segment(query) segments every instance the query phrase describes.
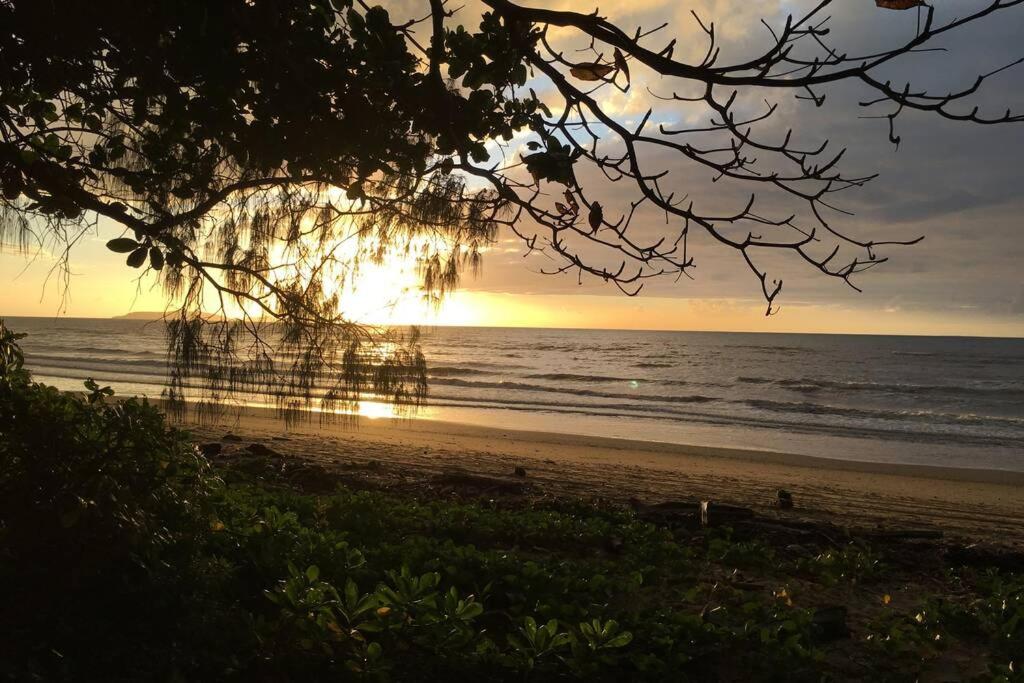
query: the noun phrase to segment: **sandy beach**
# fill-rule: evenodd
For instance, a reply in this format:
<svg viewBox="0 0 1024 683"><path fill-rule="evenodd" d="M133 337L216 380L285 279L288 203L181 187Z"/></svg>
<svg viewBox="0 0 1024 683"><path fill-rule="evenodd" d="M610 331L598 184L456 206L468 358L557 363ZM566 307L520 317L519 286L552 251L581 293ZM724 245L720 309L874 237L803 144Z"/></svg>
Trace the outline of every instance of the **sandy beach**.
<svg viewBox="0 0 1024 683"><path fill-rule="evenodd" d="M478 427L423 419L366 419L324 425L315 420L286 427L272 410L250 409L229 414L212 424L185 424L198 441L219 441L228 432L241 439L225 444L228 452L259 442L286 456L311 462L328 469L372 479L384 487L408 486L454 472L511 480L515 467L524 467L531 492L541 495L624 500L635 497L647 502L710 500L746 506L761 514L815 519L849 527L897 529L936 529L951 537L1024 547L1024 473L856 462L756 451L746 451ZM792 511L779 511L772 506L779 488L791 492L796 505Z"/></svg>

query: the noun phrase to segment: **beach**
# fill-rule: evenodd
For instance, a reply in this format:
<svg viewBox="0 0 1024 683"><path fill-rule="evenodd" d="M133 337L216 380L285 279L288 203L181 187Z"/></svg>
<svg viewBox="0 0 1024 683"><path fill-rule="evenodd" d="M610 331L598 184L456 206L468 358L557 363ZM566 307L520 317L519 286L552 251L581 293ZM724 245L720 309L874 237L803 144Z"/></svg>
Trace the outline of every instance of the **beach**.
<svg viewBox="0 0 1024 683"><path fill-rule="evenodd" d="M528 483L531 495L621 501L637 498L645 503L709 500L748 507L761 516L814 520L857 529L916 530L942 531L945 536L1024 548L1024 474L1018 472L865 462L819 458L773 452L702 447L642 441L490 428L424 419L364 418L323 423L315 419L288 426L271 409L245 408L206 424L185 423L198 442L220 441L229 433L235 437L224 442L225 454L259 443L295 461L311 463L357 482L387 488L413 488L453 473ZM780 488L791 493L795 504L793 510L777 510L775 503ZM514 477L516 466L525 469L525 477Z"/></svg>

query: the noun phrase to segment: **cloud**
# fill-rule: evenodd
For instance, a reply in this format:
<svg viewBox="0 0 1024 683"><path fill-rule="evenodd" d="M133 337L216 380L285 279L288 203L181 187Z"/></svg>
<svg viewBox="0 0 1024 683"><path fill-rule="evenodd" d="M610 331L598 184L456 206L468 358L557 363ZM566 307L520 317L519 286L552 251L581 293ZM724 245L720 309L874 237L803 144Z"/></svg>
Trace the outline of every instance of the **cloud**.
<svg viewBox="0 0 1024 683"><path fill-rule="evenodd" d="M870 95L864 86L852 83L821 90L828 97L823 108L792 99L793 92L759 92L751 94L747 107L763 106L763 97L780 104L775 119L763 127L767 134L780 137L791 127L806 145L829 139L835 148L847 147L844 165L852 174L881 174L864 188L838 196L837 202L855 216L834 215L836 225L869 239L926 236L925 242L910 248L885 250L893 260L859 279L866 293L859 295L792 259L765 259L773 273L785 278L784 299L823 306L830 304L868 306L881 311L898 299L900 308L956 317L969 309L1004 315L1020 315L1023 296L1018 272L1024 253L1024 199L1020 192L1020 166L1024 151L1021 124L989 127L957 123L926 114L908 112L897 121L902 142L898 151L888 140L886 121L858 118L866 112L857 105ZM696 11L707 24L714 20L724 63L742 59L762 49L769 34L760 20L778 28L787 12L797 13L813 4L810 0L751 2L744 0L637 0L603 7L602 13L626 29L669 24L648 40L656 47L678 37L675 57L692 61L701 59L707 46L690 10ZM1024 34L1024 6L1005 11L939 41L947 51L914 55L882 71L899 85L908 80L944 92L971 85L976 75L1021 57L1019 36ZM695 234L696 280L650 282L648 289L653 296L755 298L759 287L737 254ZM850 54L866 54L915 34L916 12L882 12L867 2L833 2L830 39ZM615 289L591 280L579 286L575 275L548 278L537 273L552 264L536 254L524 260L511 252L505 260L488 262L483 279L468 286L503 291L617 293ZM666 183L689 195L703 211L726 211L742 205L751 190L742 184L710 183L710 173L675 155L646 151L645 161L652 169L669 171ZM637 120L648 107L655 107L654 121L707 122L707 114L695 107L657 101L647 95L647 87L663 94L680 87L634 65L631 93L605 95L602 104L620 120ZM977 95L982 110L1000 115L1007 105L1024 111L1024 67L1002 73ZM623 212L637 193L626 183L607 183L585 172L580 179L612 215ZM987 3L982 0L949 0L936 7L939 20L960 16ZM634 227L640 237L665 230L663 213L642 210ZM764 212L784 212L791 205L775 194L762 193ZM546 7L592 11L595 3L561 0L542 3ZM567 49L580 47L563 31L558 35ZM885 104L868 113L888 113Z"/></svg>

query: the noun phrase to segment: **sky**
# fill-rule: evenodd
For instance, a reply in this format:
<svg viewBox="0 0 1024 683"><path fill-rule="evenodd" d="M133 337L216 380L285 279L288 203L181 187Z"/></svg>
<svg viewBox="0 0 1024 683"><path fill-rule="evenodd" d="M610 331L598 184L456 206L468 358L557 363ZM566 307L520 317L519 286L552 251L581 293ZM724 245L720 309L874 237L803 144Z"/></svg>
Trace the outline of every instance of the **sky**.
<svg viewBox="0 0 1024 683"><path fill-rule="evenodd" d="M410 273L382 269L371 273L354 298L358 316L371 322L561 327L1004 336L1024 337L1024 199L1019 162L1024 155L1024 124L972 126L921 114L907 114L898 121L902 141L897 151L888 141L885 121L862 118L857 102L869 97L863 88L844 86L828 90L824 107L792 99L792 93L754 93L750 102L766 98L780 105L769 131L792 129L809 144L826 139L849 149L843 163L852 174L880 173L874 182L841 198L840 205L855 215L842 217L840 226L852 233L873 238L926 236L919 245L886 251L891 261L859 278L860 294L790 258L767 261L771 276L785 279L778 313L766 319L759 285L737 254L696 235L691 246L697 263L691 279L650 282L639 297L627 297L603 282L542 274L552 263L542 255L529 254L521 241L506 232L486 251L480 276L465 276L461 289L437 309L420 304ZM102 221L97 230L84 235L72 253L69 287L53 269L57 259L43 247L26 256L9 249L0 250L0 315L103 317L163 309L167 302L152 278L126 268L122 258L102 245L120 230ZM705 48L689 10L716 24L724 62L742 59L763 44L767 32L760 19L776 27L808 2L729 0L635 0L602 7L606 16L628 30L668 23L651 45L678 37L677 59L700 59ZM898 83L906 79L945 91L969 86L976 75L1024 56L1024 6L1005 11L940 43L948 52L914 55L882 74ZM831 10L832 40L850 52L866 52L915 34L916 13L878 10L871 0L839 0ZM654 123L707 122L707 113L652 99L647 91L666 92L676 86L635 68L631 92L603 95L602 106L628 125L654 106ZM706 172L664 155L650 158L651 167L667 170L671 181L706 207L742 206L750 189L710 183ZM975 101L996 115L1009 106L1024 110L1024 65L993 78ZM636 190L583 174L581 184L595 189L609 213L621 212ZM940 18L958 15L982 3L972 0L940 0ZM634 224L641 235L665 231L664 216L648 214ZM591 11L593 2L563 0L534 4ZM471 2L460 11L460 20L472 25L479 12ZM408 10L413 0L391 3L394 16ZM524 140L517 139L508 154L517 155Z"/></svg>

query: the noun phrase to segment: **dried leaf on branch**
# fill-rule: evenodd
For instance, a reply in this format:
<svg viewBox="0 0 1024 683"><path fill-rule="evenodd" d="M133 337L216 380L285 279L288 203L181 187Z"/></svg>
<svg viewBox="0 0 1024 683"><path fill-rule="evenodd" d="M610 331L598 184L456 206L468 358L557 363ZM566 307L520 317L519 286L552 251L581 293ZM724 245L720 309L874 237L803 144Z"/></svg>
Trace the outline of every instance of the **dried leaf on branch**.
<svg viewBox="0 0 1024 683"><path fill-rule="evenodd" d="M615 67L606 64L596 63L583 63L575 65L571 68L570 72L575 78L586 81L599 81L614 71Z"/></svg>

